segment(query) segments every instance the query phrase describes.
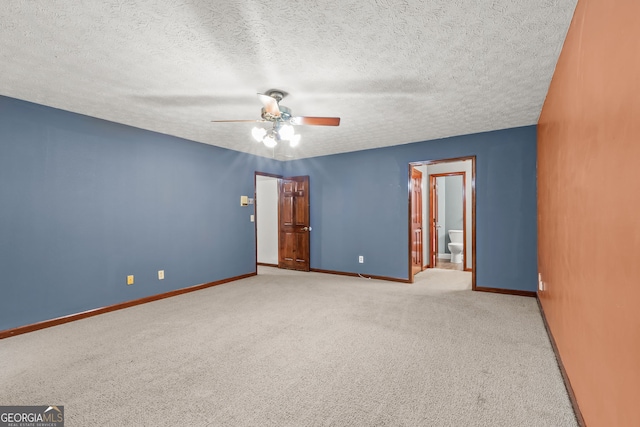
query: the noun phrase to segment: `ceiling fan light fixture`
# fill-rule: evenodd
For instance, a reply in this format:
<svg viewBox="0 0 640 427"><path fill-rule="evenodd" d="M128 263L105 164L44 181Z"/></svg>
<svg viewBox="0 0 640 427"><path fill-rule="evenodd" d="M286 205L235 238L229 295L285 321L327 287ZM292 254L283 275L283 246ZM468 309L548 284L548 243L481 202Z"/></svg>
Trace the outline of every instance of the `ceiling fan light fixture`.
<svg viewBox="0 0 640 427"><path fill-rule="evenodd" d="M264 128L256 127L255 126L252 130L252 135L254 139L258 142L262 142L267 132Z"/></svg>
<svg viewBox="0 0 640 427"><path fill-rule="evenodd" d="M258 142L262 142L266 147L271 148L275 147L280 141L289 141L290 147L296 147L300 141L300 135L295 134L294 125L331 126L339 126L341 118L337 117L292 116L291 110L287 107L278 104L288 93L276 89L272 89L265 94L257 93L258 97L263 106L260 120L212 120L212 122L272 122L273 128L268 130L264 128L256 127L252 128L252 137Z"/></svg>

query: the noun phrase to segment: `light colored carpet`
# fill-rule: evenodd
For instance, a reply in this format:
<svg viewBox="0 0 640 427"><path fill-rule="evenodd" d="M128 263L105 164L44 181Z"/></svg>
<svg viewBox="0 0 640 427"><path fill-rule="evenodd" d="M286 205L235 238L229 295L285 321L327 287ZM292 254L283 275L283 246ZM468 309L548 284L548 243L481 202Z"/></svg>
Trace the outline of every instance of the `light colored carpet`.
<svg viewBox="0 0 640 427"><path fill-rule="evenodd" d="M6 339L0 341L0 405L65 405L66 426L511 426L577 426L535 299L470 291L470 273L435 269L418 274L413 285L315 273L299 273L260 266L259 276Z"/></svg>

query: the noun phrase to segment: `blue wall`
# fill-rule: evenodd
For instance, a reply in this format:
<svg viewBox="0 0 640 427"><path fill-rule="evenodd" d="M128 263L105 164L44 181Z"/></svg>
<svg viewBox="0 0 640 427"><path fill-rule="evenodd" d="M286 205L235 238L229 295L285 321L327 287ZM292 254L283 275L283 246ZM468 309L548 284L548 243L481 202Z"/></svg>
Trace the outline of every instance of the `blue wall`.
<svg viewBox="0 0 640 427"><path fill-rule="evenodd" d="M280 174L281 164L272 160L155 133L0 96L0 330L6 329L203 283L255 272L255 225L249 221L253 207L240 207L239 196L253 194L254 170ZM126 275L135 274L135 285L126 286ZM165 269L166 279L159 282L156 272Z"/></svg>
<svg viewBox="0 0 640 427"><path fill-rule="evenodd" d="M476 260L477 286L518 290L535 291L537 284L536 159L536 126L510 129L376 149L286 162L284 171L286 175L309 175L311 202L311 267L314 268L408 279L408 162L476 156ZM365 263L359 265L357 255L365 256Z"/></svg>
<svg viewBox="0 0 640 427"><path fill-rule="evenodd" d="M477 286L534 291L537 283L536 178L536 130L533 126L281 163L276 161L168 136L0 96L0 330L16 327L194 285L255 272L255 231L249 217L254 209L239 207L239 196L254 194L254 171L288 175L311 175L311 268L402 278L408 278L408 184L408 162L477 155L477 254ZM135 285L126 286L126 275L135 274ZM165 269L166 280L157 281L158 269ZM357 263L357 255L365 256L365 264Z"/></svg>

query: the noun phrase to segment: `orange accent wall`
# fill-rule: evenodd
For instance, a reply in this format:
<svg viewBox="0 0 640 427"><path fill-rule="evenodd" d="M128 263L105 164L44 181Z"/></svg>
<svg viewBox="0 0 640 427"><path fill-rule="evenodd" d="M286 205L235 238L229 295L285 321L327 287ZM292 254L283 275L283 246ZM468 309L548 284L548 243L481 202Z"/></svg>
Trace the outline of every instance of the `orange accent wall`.
<svg viewBox="0 0 640 427"><path fill-rule="evenodd" d="M640 24L640 0L579 0L538 124L538 204L539 270L546 285L539 297L586 425L590 427L603 426L640 426Z"/></svg>

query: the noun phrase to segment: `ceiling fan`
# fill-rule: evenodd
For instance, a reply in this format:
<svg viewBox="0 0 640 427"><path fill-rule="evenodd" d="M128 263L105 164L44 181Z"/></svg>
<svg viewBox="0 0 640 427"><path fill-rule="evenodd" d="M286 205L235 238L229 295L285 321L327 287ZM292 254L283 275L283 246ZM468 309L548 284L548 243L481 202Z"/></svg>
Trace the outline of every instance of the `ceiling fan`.
<svg viewBox="0 0 640 427"><path fill-rule="evenodd" d="M291 111L288 107L280 105L279 102L288 94L283 91L275 89L266 92L266 94L257 94L260 101L263 105L261 112L261 119L255 120L212 120L212 122L273 122L273 127L269 130L258 127L252 128L252 135L258 142L262 142L268 147L272 148L276 146L278 142L285 141L289 141L290 146L294 147L299 143L300 135L295 133L293 125L335 126L339 126L340 122L340 117L324 117L292 116Z"/></svg>

